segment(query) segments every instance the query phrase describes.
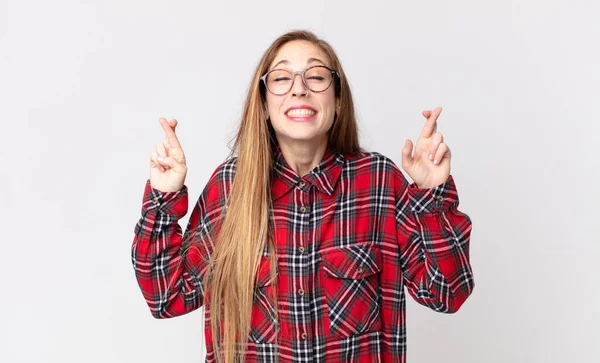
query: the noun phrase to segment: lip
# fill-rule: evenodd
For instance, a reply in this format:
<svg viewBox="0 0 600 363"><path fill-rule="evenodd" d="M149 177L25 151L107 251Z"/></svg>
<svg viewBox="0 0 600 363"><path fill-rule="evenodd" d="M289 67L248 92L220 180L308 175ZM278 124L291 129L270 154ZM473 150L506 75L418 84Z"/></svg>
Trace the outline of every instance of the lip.
<svg viewBox="0 0 600 363"><path fill-rule="evenodd" d="M299 105L295 106L292 106L288 108L285 112L286 116L290 110L297 109L306 109L314 111L315 113L315 115L317 111L313 108L307 105Z"/></svg>
<svg viewBox="0 0 600 363"><path fill-rule="evenodd" d="M307 105L299 105L297 106L293 106L289 108L285 111L285 115L289 120L296 121L307 121L313 118L317 115L317 111L313 108ZM288 115L289 110L293 110L295 109L305 109L313 111L314 113L313 115L300 117L292 117Z"/></svg>

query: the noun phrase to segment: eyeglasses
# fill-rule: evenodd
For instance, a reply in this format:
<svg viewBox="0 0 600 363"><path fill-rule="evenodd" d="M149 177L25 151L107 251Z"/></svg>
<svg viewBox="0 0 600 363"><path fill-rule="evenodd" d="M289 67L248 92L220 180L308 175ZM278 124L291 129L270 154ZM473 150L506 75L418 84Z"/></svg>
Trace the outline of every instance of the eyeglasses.
<svg viewBox="0 0 600 363"><path fill-rule="evenodd" d="M260 78L264 83L268 91L276 95L283 95L290 91L295 81L295 75L300 74L304 85L313 92L323 92L329 88L333 80L333 74L339 76L338 72L322 65L318 65L310 67L303 71L290 72L290 71L283 69L274 69L268 72Z"/></svg>

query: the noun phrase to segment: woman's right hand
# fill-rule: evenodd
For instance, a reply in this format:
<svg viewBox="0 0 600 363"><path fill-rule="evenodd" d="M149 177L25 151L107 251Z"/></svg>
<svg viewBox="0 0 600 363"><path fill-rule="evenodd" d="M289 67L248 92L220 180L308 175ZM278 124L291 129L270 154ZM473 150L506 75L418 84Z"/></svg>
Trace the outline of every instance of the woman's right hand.
<svg viewBox="0 0 600 363"><path fill-rule="evenodd" d="M150 183L152 187L162 192L170 192L179 191L184 186L187 170L185 156L175 132L177 124L177 120L173 119L169 121L161 117L159 121L166 135L166 142L159 142L156 146L156 150L152 153L150 163Z"/></svg>

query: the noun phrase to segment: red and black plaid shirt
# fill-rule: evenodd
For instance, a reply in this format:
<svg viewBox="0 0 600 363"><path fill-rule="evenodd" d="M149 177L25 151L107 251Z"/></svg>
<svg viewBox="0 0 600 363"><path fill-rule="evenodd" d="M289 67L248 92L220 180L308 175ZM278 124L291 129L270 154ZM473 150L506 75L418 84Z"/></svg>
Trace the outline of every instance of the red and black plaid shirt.
<svg viewBox="0 0 600 363"><path fill-rule="evenodd" d="M272 183L273 217L278 263L276 283L269 278L269 250L264 251L258 273L246 362L406 362L405 288L417 302L439 312L452 313L458 310L473 290L474 282L469 257L471 219L457 208L459 201L453 177L433 188L419 189L415 183L410 184L393 162L379 153L371 152L351 157L328 148L321 162L307 175L300 177L289 167L279 148L276 153ZM204 305L204 287L200 280L207 269L206 262L213 249L213 239L208 233L222 210L234 178L237 158L233 157L217 167L193 208L185 233L194 232L199 241L186 256L180 253L182 231L178 222L188 211L187 186L176 192L164 193L152 188L148 180L144 192L141 218L136 225L132 251L132 260L138 283L154 317L167 318L190 312ZM214 362L209 319L205 319L206 361ZM277 284L280 323L274 321L272 283ZM280 352L275 355L274 342L277 338ZM209 318L209 303L204 311Z"/></svg>

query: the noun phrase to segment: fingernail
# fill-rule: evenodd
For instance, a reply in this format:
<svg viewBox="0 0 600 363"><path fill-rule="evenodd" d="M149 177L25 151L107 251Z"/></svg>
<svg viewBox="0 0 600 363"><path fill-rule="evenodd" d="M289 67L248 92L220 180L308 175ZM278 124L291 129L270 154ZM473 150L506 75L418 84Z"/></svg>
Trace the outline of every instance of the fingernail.
<svg viewBox="0 0 600 363"><path fill-rule="evenodd" d="M160 156L159 157L158 155L157 160L162 161L164 160L164 157Z"/></svg>
<svg viewBox="0 0 600 363"><path fill-rule="evenodd" d="M434 164L437 164L438 162L437 158L435 161L434 159Z"/></svg>
<svg viewBox="0 0 600 363"><path fill-rule="evenodd" d="M433 154L429 154L429 159L432 160L433 158Z"/></svg>

